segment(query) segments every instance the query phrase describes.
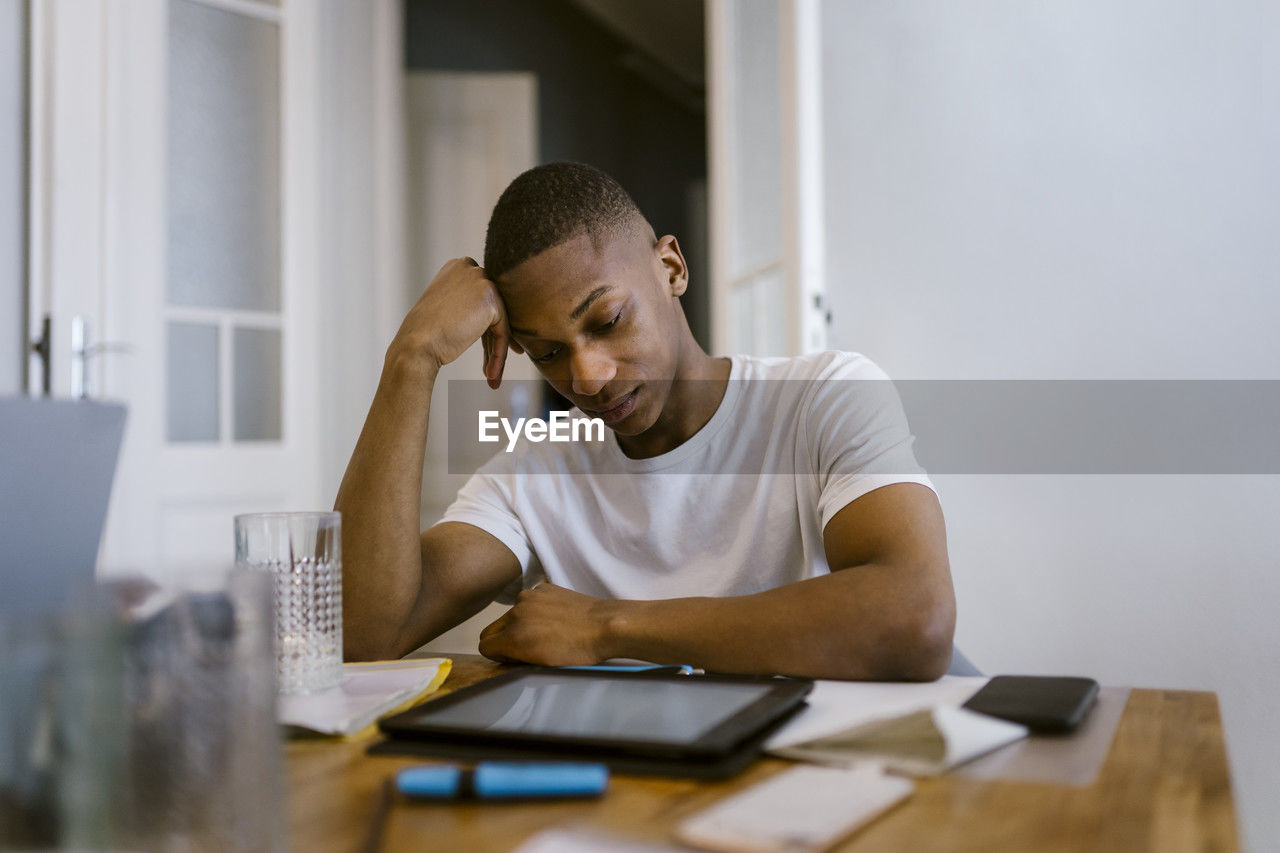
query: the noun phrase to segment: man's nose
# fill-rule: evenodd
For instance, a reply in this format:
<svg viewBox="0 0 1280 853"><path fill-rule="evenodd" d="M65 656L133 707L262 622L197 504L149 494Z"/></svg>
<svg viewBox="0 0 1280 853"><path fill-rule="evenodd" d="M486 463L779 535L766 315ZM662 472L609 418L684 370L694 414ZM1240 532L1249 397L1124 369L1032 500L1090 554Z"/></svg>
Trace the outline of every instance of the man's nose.
<svg viewBox="0 0 1280 853"><path fill-rule="evenodd" d="M572 377L572 389L575 394L581 396L595 396L616 376L616 366L613 360L601 347L583 347L577 349L571 357L570 365Z"/></svg>

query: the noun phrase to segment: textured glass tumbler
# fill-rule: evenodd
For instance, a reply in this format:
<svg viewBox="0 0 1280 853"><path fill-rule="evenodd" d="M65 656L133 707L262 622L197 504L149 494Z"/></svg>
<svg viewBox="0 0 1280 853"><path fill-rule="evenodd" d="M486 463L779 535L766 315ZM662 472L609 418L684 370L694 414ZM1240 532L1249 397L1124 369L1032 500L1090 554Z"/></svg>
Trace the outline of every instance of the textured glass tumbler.
<svg viewBox="0 0 1280 853"><path fill-rule="evenodd" d="M235 517L236 565L269 572L275 577L276 654L278 683L280 693L299 693L323 690L342 682L342 626L340 514L335 512L293 512L242 515Z"/></svg>

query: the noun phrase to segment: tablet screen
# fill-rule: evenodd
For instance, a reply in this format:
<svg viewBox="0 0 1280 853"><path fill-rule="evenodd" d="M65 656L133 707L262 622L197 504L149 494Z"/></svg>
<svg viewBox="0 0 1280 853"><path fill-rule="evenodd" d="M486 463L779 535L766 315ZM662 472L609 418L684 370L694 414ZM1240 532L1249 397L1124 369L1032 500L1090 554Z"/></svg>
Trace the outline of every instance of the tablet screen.
<svg viewBox="0 0 1280 853"><path fill-rule="evenodd" d="M437 707L427 704L413 717L416 723L510 734L571 736L577 738L621 739L676 744L693 742L771 691L769 683L710 683L694 677L665 680L586 678L535 672L458 702Z"/></svg>

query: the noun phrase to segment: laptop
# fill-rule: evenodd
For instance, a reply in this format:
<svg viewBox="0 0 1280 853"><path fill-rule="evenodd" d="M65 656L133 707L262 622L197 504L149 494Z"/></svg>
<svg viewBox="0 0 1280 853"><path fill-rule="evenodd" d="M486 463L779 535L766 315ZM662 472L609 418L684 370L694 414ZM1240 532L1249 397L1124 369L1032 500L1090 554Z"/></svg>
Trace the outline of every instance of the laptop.
<svg viewBox="0 0 1280 853"><path fill-rule="evenodd" d="M47 632L65 606L92 583L125 421L124 406L94 402L0 397L0 846L40 846L56 806L51 760L40 733L47 728L50 675L56 671L54 647Z"/></svg>
<svg viewBox="0 0 1280 853"><path fill-rule="evenodd" d="M77 588L85 587L93 577L126 417L125 406L98 402L0 397L0 621L34 618L57 611Z"/></svg>

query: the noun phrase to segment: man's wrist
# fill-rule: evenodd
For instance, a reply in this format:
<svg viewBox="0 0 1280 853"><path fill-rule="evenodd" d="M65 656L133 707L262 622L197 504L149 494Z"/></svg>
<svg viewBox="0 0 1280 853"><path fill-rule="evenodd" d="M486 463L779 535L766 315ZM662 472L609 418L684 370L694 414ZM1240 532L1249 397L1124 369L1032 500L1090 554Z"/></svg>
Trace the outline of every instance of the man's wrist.
<svg viewBox="0 0 1280 853"><path fill-rule="evenodd" d="M434 382L442 365L424 348L407 345L396 341L387 350L384 360L384 375L391 379L407 378L419 382L425 381Z"/></svg>
<svg viewBox="0 0 1280 853"><path fill-rule="evenodd" d="M640 608L645 602L619 600L600 600L598 604L598 657L602 660L633 656L631 649L633 645L632 641Z"/></svg>

